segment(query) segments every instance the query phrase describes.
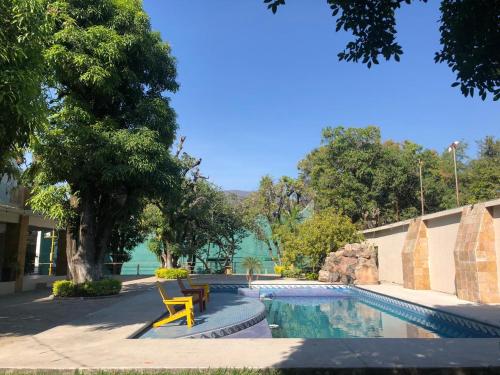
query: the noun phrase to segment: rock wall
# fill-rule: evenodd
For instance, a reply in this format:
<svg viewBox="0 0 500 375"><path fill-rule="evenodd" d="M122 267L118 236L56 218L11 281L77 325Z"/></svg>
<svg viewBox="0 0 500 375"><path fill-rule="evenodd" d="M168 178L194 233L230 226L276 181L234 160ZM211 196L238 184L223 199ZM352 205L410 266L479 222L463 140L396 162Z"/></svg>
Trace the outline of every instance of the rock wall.
<svg viewBox="0 0 500 375"><path fill-rule="evenodd" d="M373 245L366 243L356 243L346 245L335 252L331 252L326 258L323 266L319 273L319 281L332 283L336 282L346 284L378 284L379 280L378 277L377 256L377 252Z"/></svg>

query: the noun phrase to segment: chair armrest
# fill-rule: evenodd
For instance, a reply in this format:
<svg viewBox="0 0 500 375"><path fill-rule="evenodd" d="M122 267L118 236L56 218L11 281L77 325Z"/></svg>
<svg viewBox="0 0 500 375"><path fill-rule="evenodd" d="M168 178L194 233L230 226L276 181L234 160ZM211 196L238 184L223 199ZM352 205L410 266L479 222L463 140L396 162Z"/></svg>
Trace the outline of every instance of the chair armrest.
<svg viewBox="0 0 500 375"><path fill-rule="evenodd" d="M183 301L175 300L163 300L163 303L166 305L190 305L192 304L192 300L191 299L187 299Z"/></svg>
<svg viewBox="0 0 500 375"><path fill-rule="evenodd" d="M181 301L192 300L192 296L185 296L183 297L174 297L167 300L169 300L183 302Z"/></svg>

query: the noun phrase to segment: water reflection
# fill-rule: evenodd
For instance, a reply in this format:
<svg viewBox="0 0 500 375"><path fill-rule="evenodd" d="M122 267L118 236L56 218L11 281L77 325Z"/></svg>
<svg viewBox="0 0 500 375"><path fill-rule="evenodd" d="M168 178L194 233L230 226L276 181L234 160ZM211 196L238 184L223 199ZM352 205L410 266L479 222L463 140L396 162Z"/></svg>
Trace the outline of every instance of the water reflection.
<svg viewBox="0 0 500 375"><path fill-rule="evenodd" d="M264 301L268 312L267 321L271 324L275 324L279 327L272 329L273 337L278 338L349 338L364 337L373 338L380 337L403 338L432 338L437 337L434 333L369 306L352 297L332 298L293 297L289 298L280 298Z"/></svg>

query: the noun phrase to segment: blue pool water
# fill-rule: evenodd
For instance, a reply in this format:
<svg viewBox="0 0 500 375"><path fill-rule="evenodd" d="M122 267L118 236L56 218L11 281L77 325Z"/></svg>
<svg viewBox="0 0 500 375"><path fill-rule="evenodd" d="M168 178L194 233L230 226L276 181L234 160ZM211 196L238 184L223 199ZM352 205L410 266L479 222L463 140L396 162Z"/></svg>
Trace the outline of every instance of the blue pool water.
<svg viewBox="0 0 500 375"><path fill-rule="evenodd" d="M279 290L273 289L260 289L259 296L266 306L267 320L271 328L272 336L276 338L441 338L477 338L500 337L500 328L458 316L364 290L359 288L346 287L333 289L300 288Z"/></svg>
<svg viewBox="0 0 500 375"><path fill-rule="evenodd" d="M283 297L264 300L267 312L267 319L270 326L277 325L271 331L274 338L357 338L361 337L370 338L384 337L389 338L432 338L439 337L436 333L365 304L358 299L349 297Z"/></svg>

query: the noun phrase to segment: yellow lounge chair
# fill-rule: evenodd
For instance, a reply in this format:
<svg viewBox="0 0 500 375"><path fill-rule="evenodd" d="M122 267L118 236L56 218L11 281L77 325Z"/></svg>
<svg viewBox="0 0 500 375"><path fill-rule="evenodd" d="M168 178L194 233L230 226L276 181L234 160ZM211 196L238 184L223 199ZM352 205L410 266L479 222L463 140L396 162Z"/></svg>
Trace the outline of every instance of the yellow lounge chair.
<svg viewBox="0 0 500 375"><path fill-rule="evenodd" d="M188 273L187 278L187 280L190 287L191 288L193 289L200 288L204 289L204 292L207 298L207 301L209 301L210 293L210 285L208 284L199 284L193 283Z"/></svg>
<svg viewBox="0 0 500 375"><path fill-rule="evenodd" d="M190 296L169 298L166 292L159 282L156 282L159 292L162 298L166 308L169 314L169 316L154 323L153 322L153 327L159 327L163 325L182 318L186 318L188 327L191 328L194 324L194 313L192 297ZM184 306L184 309L180 310L176 310L175 306Z"/></svg>

